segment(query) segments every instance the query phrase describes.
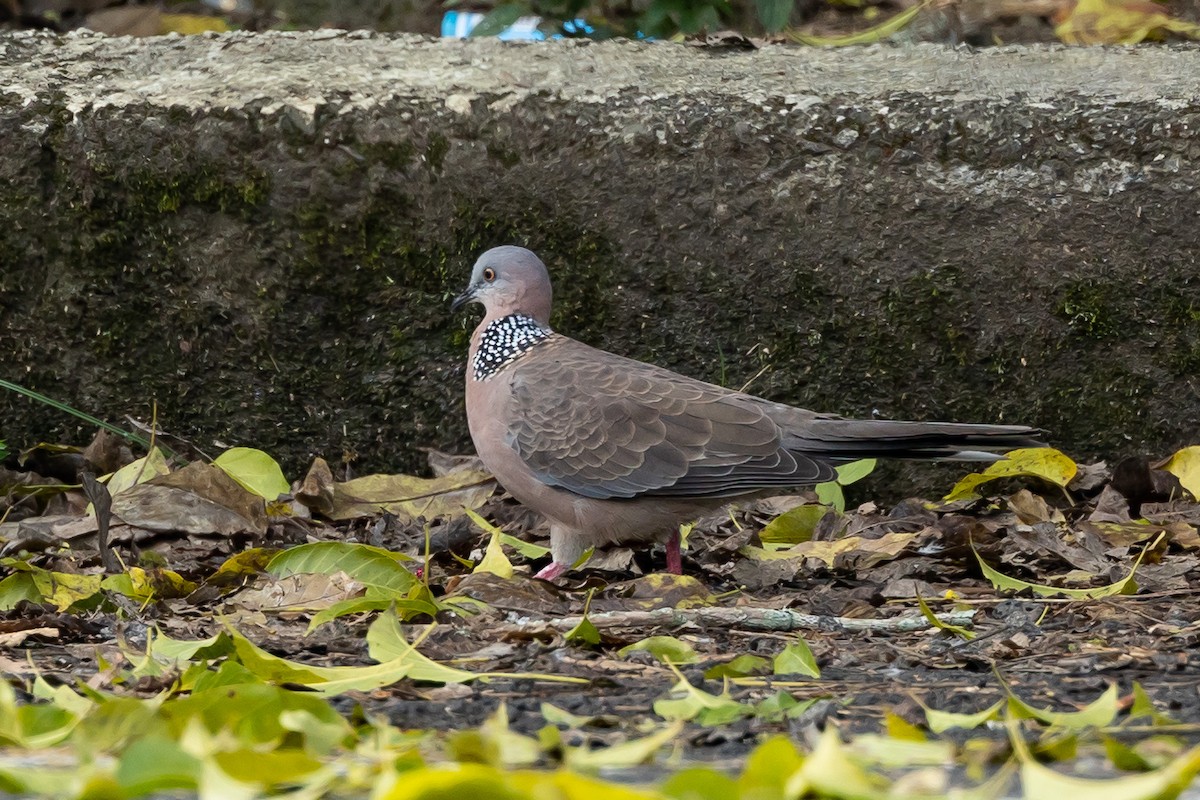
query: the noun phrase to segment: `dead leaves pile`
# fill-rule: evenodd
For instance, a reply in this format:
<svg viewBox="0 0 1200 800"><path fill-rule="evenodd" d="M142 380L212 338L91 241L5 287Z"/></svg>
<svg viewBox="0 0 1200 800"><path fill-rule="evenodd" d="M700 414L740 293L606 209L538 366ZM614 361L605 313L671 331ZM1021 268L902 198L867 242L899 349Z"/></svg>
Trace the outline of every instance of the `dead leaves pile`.
<svg viewBox="0 0 1200 800"><path fill-rule="evenodd" d="M958 482L945 499L846 509L845 488L870 473L871 463L842 466L837 481L800 496L760 500L702 521L688 531L683 578L652 573L662 556L640 551L598 553L561 588L528 577L546 558L541 521L495 494L495 485L472 459L431 458L436 477L369 476L339 481L319 458L295 484L261 451L236 447L210 462L180 463L157 449L136 460L100 437L87 449L41 448L22 454L24 465L1 472L0 649L0 790L41 795L133 797L174 790L244 797L292 791L418 798L435 790L519 797L625 792L628 797L871 797L946 792L961 768L984 796L1009 791L1016 778L1031 795L1050 788L1092 796L1097 785L1041 763L1098 755L1115 770L1103 790L1116 798L1171 796L1200 771L1200 713L1170 720L1159 704L1185 703L1168 676L1191 669L1187 651L1200 642L1200 504L1200 448L1187 448L1156 464L1144 459L1081 467L1054 449L1022 450ZM668 758L705 762L712 747L732 747L739 777L669 761L655 790L617 789L586 775ZM1132 667L1156 671L1124 689L1093 678ZM361 705L353 723L325 699L342 695ZM48 751L65 760L59 769L30 761ZM1035 698L1073 697L1065 712Z"/></svg>

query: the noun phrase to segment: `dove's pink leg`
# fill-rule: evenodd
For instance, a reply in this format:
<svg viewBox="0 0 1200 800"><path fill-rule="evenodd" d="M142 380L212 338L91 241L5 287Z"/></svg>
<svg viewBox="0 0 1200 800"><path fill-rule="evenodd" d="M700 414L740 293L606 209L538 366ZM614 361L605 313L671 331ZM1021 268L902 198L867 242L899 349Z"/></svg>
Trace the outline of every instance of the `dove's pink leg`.
<svg viewBox="0 0 1200 800"><path fill-rule="evenodd" d="M537 573L534 577L540 579L548 581L552 581L556 579L568 570L569 565L557 561L553 561Z"/></svg>
<svg viewBox="0 0 1200 800"><path fill-rule="evenodd" d="M666 542L666 559L667 571L672 574L678 575L682 575L681 548L681 536L677 527L670 535Z"/></svg>

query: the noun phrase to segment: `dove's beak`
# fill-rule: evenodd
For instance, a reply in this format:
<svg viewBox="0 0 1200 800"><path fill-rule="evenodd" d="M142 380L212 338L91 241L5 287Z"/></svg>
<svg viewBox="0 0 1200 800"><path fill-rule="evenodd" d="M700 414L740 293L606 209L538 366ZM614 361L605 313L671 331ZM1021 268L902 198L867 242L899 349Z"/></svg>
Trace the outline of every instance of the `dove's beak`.
<svg viewBox="0 0 1200 800"><path fill-rule="evenodd" d="M469 287L462 293L454 298L450 307L451 314L461 309L461 308L475 299L475 291L474 287Z"/></svg>

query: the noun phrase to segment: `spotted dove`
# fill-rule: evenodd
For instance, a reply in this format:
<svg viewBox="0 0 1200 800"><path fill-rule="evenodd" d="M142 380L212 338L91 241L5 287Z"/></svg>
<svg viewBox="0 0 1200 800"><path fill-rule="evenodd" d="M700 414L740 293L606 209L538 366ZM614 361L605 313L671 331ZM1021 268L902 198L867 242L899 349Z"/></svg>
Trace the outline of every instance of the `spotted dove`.
<svg viewBox="0 0 1200 800"><path fill-rule="evenodd" d="M681 572L678 525L740 497L790 487L810 486L834 478L834 464L870 457L996 460L993 452L1040 444L1037 429L1022 426L846 419L765 400L587 346L549 329L552 293L548 270L534 252L508 245L488 250L476 261L468 288L452 302L452 312L473 301L484 305L485 316L472 335L466 378L466 407L470 431L479 456L511 496L550 519L552 562L537 577L556 579L590 547L613 543L666 539L668 570Z"/></svg>

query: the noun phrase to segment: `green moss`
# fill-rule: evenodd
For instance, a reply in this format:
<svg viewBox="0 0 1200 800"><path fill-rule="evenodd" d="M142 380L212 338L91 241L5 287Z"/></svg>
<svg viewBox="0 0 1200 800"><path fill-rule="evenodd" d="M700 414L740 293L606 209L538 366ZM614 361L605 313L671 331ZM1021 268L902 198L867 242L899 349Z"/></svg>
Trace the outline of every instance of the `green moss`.
<svg viewBox="0 0 1200 800"><path fill-rule="evenodd" d="M396 142L386 142L357 145L357 148L367 162L381 165L394 172L403 172L411 166L416 156L416 148L410 140L405 140Z"/></svg>
<svg viewBox="0 0 1200 800"><path fill-rule="evenodd" d="M443 168L445 157L449 151L450 145L449 140L444 136L438 133L431 133L426 146L425 157L427 162L432 170L439 173Z"/></svg>
<svg viewBox="0 0 1200 800"><path fill-rule="evenodd" d="M148 170L137 171L124 176L107 175L102 190L106 201L120 206L123 219L146 217L148 222L159 215L176 213L187 205L193 205L206 210L230 213L245 218L257 211L268 199L270 188L269 177L260 170L248 168L246 175L236 180L231 180L217 173L213 167L201 165L193 168L165 175Z"/></svg>
<svg viewBox="0 0 1200 800"><path fill-rule="evenodd" d="M160 195L157 205L157 210L161 213L168 213L178 211L180 207L181 203L180 195L175 187L172 187Z"/></svg>
<svg viewBox="0 0 1200 800"><path fill-rule="evenodd" d="M1069 284L1061 289L1056 308L1057 316L1065 321L1073 332L1081 336L1096 339L1102 339L1112 336L1122 330L1129 320L1125 307L1128 296L1117 292L1117 288L1104 283L1085 281Z"/></svg>
<svg viewBox="0 0 1200 800"><path fill-rule="evenodd" d="M500 164L503 168L508 169L518 165L521 161L520 153L515 150L502 146L494 142L489 142L486 147L487 154Z"/></svg>

